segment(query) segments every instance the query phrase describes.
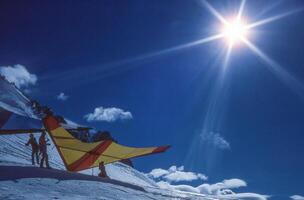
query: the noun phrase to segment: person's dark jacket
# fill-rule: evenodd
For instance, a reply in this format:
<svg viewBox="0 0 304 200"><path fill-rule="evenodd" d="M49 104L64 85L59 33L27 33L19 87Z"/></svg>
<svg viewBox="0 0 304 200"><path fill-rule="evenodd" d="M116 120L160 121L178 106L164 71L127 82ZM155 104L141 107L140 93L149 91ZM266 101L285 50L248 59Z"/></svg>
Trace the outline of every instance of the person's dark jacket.
<svg viewBox="0 0 304 200"><path fill-rule="evenodd" d="M33 137L31 138L30 138L26 144L27 146L30 145L31 145L32 149L33 152L38 151L38 144L35 138Z"/></svg>

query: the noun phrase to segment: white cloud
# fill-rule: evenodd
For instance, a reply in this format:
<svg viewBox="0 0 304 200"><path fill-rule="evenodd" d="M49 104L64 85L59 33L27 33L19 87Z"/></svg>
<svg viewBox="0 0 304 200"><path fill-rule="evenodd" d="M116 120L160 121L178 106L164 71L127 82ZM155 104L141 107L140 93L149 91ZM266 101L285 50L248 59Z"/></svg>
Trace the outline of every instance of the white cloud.
<svg viewBox="0 0 304 200"><path fill-rule="evenodd" d="M223 138L219 133L211 132L207 132L203 131L200 135L201 140L206 143L214 146L220 149L230 149L230 145L228 141Z"/></svg>
<svg viewBox="0 0 304 200"><path fill-rule="evenodd" d="M169 183L165 181L161 181L157 182L157 185L161 188L163 189L174 190L189 192L194 193L200 193L200 191L196 188L192 186L188 185L172 185Z"/></svg>
<svg viewBox="0 0 304 200"><path fill-rule="evenodd" d="M234 199L251 200L266 200L271 196L267 195L263 195L255 193L236 193L234 194L227 194L217 195L218 198L224 197L226 199Z"/></svg>
<svg viewBox="0 0 304 200"><path fill-rule="evenodd" d="M207 180L207 176L203 175L205 174L190 172L185 172L184 170L184 166L177 167L175 166L171 166L168 170L157 168L158 169L154 169L147 175L155 178L160 178L168 182L179 182L184 181L203 180Z"/></svg>
<svg viewBox="0 0 304 200"><path fill-rule="evenodd" d="M29 73L27 69L22 65L16 64L18 65L10 66L1 66L0 69L0 73L3 77L4 75L8 81L15 84L18 88L24 87L28 87L30 85L35 85L37 81L37 76L34 74Z"/></svg>
<svg viewBox="0 0 304 200"><path fill-rule="evenodd" d="M246 182L239 179L232 179L228 180L225 180L221 182L213 184L203 184L197 187L194 187L190 185L173 185L165 181L161 181L157 182L157 184L160 188L175 191L173 190L188 192L201 194L208 195L212 195L216 198L221 199L244 199L253 200L267 200L269 196L267 195L263 195L255 193L236 193L229 189L230 188L242 187L247 185Z"/></svg>
<svg viewBox="0 0 304 200"><path fill-rule="evenodd" d="M235 179L232 179L224 180L223 183L224 184L226 188L233 188L246 187L247 185L247 184L244 180L233 178Z"/></svg>
<svg viewBox="0 0 304 200"><path fill-rule="evenodd" d="M208 184L206 183L201 185L197 187L200 191L201 193L208 194L213 194L213 195L217 194L221 194L221 191L226 189L230 189L242 187L246 187L247 185L248 184L244 181L243 180L234 178L235 179L231 179L225 180L221 182L213 184Z"/></svg>
<svg viewBox="0 0 304 200"><path fill-rule="evenodd" d="M296 200L304 200L304 196L296 195L292 195L294 196L290 196L291 199Z"/></svg>
<svg viewBox="0 0 304 200"><path fill-rule="evenodd" d="M93 113L90 113L84 116L84 117L88 122L95 121L102 121L113 122L117 120L123 120L132 119L133 117L131 113L132 112L121 110L123 109L112 107L108 108L98 107L96 108L95 108Z"/></svg>
<svg viewBox="0 0 304 200"><path fill-rule="evenodd" d="M208 178L204 175L199 173L197 174L192 172L176 171L174 172L170 173L164 176L163 178L170 182L174 182L187 181L191 181L200 179L205 180Z"/></svg>
<svg viewBox="0 0 304 200"><path fill-rule="evenodd" d="M59 100L64 101L68 99L69 97L69 96L62 92L57 96L58 101Z"/></svg>
<svg viewBox="0 0 304 200"><path fill-rule="evenodd" d="M154 169L148 174L154 178L159 178L169 173L168 170L166 170L159 168L155 168L157 169Z"/></svg>

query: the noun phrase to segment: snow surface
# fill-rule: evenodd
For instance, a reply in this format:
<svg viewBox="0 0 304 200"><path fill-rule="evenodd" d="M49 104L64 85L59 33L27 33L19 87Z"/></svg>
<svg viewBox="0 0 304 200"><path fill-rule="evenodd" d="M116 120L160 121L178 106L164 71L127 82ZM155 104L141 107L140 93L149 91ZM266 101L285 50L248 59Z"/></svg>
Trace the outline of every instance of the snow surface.
<svg viewBox="0 0 304 200"><path fill-rule="evenodd" d="M147 188L143 191L133 189L109 183L86 181L73 180L59 181L55 179L42 178L30 178L14 181L4 181L0 182L0 199L9 199L13 200L22 199L98 199L102 200L111 199L129 199L138 200L153 199L157 200L170 199L207 199L211 200L212 198L180 193L174 193L169 191L161 190L157 189Z"/></svg>
<svg viewBox="0 0 304 200"><path fill-rule="evenodd" d="M39 117L34 114L33 111L30 106L31 102L29 98L27 98L24 94L19 91L13 83L10 83L6 81L1 78L0 81L0 89L1 93L0 98L0 107L5 109L13 113L24 116L30 117L35 119L39 119Z"/></svg>

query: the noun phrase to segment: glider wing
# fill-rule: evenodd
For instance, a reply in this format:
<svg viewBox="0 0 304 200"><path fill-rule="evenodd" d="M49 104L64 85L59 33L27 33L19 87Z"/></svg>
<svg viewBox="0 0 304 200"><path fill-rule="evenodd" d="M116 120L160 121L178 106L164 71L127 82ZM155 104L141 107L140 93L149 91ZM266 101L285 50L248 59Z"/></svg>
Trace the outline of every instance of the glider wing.
<svg viewBox="0 0 304 200"><path fill-rule="evenodd" d="M50 115L46 117L43 121L44 125L46 129L49 133L67 169L67 170L76 172L77 171L83 170L98 166L100 162L104 162L104 164L115 162L120 160L142 156L150 154L159 153L166 151L170 146L153 147L145 148L137 148L124 146L116 143L110 140L106 140L93 143L89 143L83 142L79 140L74 137L64 128L60 124L55 117Z"/></svg>

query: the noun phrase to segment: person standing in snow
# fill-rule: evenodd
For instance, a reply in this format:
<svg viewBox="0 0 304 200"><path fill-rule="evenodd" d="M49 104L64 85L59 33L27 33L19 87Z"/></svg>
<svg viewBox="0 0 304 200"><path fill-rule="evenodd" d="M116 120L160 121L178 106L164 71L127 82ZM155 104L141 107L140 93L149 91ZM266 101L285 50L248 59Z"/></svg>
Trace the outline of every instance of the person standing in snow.
<svg viewBox="0 0 304 200"><path fill-rule="evenodd" d="M32 165L35 165L35 158L36 156L36 161L38 165L39 163L38 148L38 144L35 138L32 133L31 133L29 137L29 139L27 143L25 144L26 146L31 145L32 149L31 157L32 161Z"/></svg>
<svg viewBox="0 0 304 200"><path fill-rule="evenodd" d="M43 131L39 139L39 143L40 155L42 156L40 164L40 167L43 168L43 163L45 162L47 168L50 168L48 160L47 147L47 145L51 145L47 143L48 141L46 137L46 132Z"/></svg>
<svg viewBox="0 0 304 200"><path fill-rule="evenodd" d="M100 174L99 172L98 176L104 178L108 178L108 176L105 169L104 162L100 162L99 164Z"/></svg>

